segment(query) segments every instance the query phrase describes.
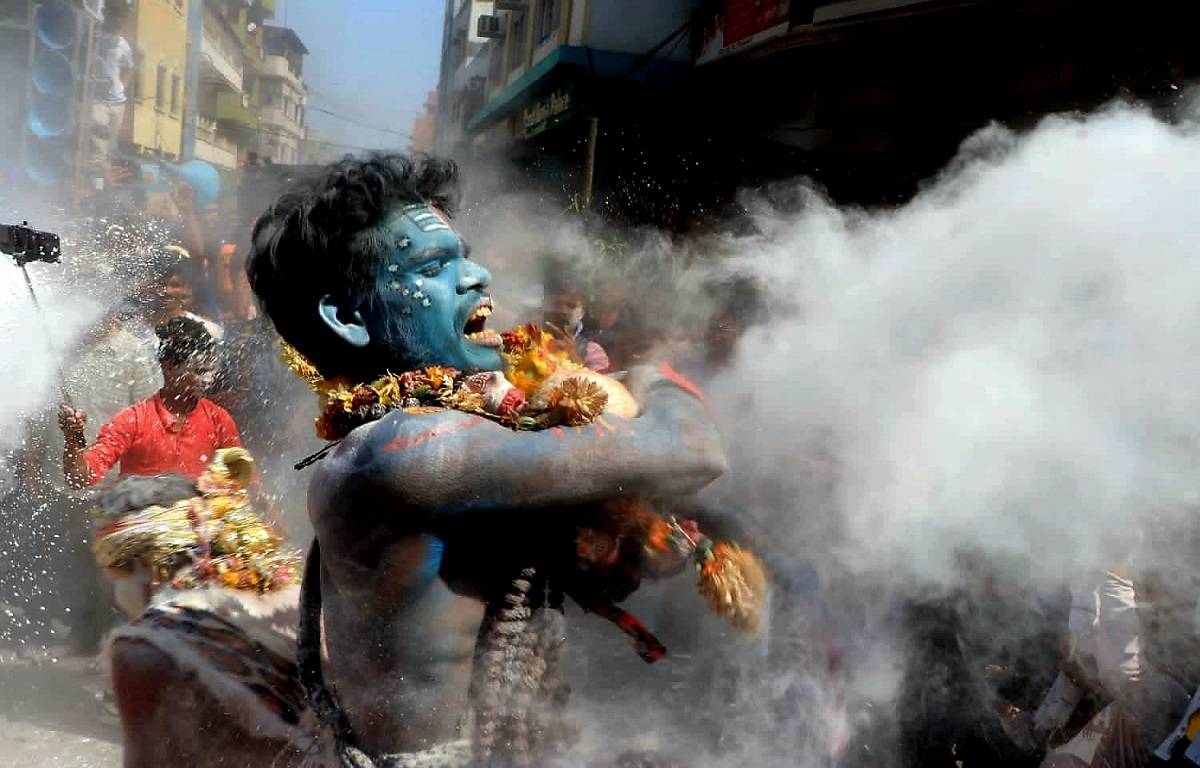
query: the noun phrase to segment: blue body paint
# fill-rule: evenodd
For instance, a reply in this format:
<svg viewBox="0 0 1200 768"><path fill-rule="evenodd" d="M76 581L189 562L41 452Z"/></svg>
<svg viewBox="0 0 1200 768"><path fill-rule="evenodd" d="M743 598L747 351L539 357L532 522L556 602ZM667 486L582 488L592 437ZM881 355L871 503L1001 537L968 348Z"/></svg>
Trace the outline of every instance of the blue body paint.
<svg viewBox="0 0 1200 768"><path fill-rule="evenodd" d="M445 543L442 539L431 534L422 534L422 539L426 547L425 555L416 573L417 585L417 590L422 591L430 585L439 574L445 551Z"/></svg>
<svg viewBox="0 0 1200 768"><path fill-rule="evenodd" d="M486 269L467 258L467 251L460 236L448 226L442 214L425 205L415 205L394 212L384 223L393 242L392 251L381 265L377 277L378 299L366 308L368 325L391 350L404 350L403 361L411 368L440 365L466 370L499 370L503 367L497 338L488 343L469 339L463 334L469 319L485 299L492 277Z"/></svg>

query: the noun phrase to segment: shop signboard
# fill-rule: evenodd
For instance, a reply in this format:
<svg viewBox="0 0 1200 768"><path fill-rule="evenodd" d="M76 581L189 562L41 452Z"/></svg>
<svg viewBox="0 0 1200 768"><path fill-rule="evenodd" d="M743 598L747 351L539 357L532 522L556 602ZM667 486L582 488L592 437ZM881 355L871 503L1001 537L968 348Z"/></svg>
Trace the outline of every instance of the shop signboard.
<svg viewBox="0 0 1200 768"><path fill-rule="evenodd" d="M698 65L705 64L735 53L746 50L787 32L789 28L790 0L717 0L711 4L710 16L701 16L700 49L694 62Z"/></svg>
<svg viewBox="0 0 1200 768"><path fill-rule="evenodd" d="M524 138L531 138L570 119L574 108L574 94L572 84L568 82L523 109L522 114L522 129Z"/></svg>

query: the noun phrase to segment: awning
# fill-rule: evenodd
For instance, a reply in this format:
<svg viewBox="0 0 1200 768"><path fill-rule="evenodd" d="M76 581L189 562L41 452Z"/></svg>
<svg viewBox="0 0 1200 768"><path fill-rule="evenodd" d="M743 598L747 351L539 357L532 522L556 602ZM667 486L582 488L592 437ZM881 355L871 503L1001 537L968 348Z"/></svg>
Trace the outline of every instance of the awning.
<svg viewBox="0 0 1200 768"><path fill-rule="evenodd" d="M640 54L603 51L574 46L560 46L536 63L518 79L504 88L467 122L467 132L474 134L498 120L510 116L550 90L568 80L578 81L592 76L641 83L673 80L690 70L691 63L654 58L647 60Z"/></svg>

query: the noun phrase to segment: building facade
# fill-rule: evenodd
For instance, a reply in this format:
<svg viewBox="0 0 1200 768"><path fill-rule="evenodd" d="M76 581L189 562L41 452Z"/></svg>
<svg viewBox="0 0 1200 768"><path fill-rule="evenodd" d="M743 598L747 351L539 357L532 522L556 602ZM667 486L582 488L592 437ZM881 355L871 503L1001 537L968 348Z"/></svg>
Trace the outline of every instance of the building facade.
<svg viewBox="0 0 1200 768"><path fill-rule="evenodd" d="M158 155L171 160L179 160L182 152L183 118L188 57L188 29L187 20L190 0L139 0L133 7L134 35L131 41L135 54L135 71L132 79L131 114L127 115L128 140L135 153Z"/></svg>
<svg viewBox="0 0 1200 768"><path fill-rule="evenodd" d="M693 75L680 101L693 104L705 94L738 94L738 109L713 109L701 125L722 153L707 158L711 178L722 177L726 199L736 184L757 184L779 178L813 177L837 200L878 205L906 199L953 157L966 137L992 123L1028 128L1049 114L1093 110L1116 98L1132 98L1165 112L1200 74L1200 56L1184 30L1196 28L1200 5L1157 0L1139 3L1136 11L1076 0L1046 3L1035 0L825 0L771 4L743 0L719 0L698 21Z"/></svg>
<svg viewBox="0 0 1200 768"><path fill-rule="evenodd" d="M626 184L634 170L667 153L678 136L677 116L672 113L670 93L691 71L690 27L701 0L662 0L652 3L628 0L494 0L490 12L475 16L473 34L486 41L474 59L463 58L456 47L468 11L464 5L448 23L441 93L450 99L439 105L437 148L466 162L488 162L491 168L508 169L519 178L501 180L503 185L519 184L556 199L564 206L590 205L593 190L614 190ZM647 210L619 212L621 218L641 220L661 218L650 210L660 203L654 200ZM630 141L635 133L643 134L642 140Z"/></svg>
<svg viewBox="0 0 1200 768"><path fill-rule="evenodd" d="M254 101L258 120L257 143L259 156L278 164L296 164L300 162L301 146L305 138L305 112L308 100L308 90L303 78L303 58L309 52L293 29L268 25L264 30L262 61L259 66Z"/></svg>
<svg viewBox="0 0 1200 768"><path fill-rule="evenodd" d="M465 140L465 118L479 109L482 105L487 75L487 65L493 48L490 39L480 34L479 19L493 13L495 4L490 0L447 0L443 34L441 66L434 124L434 148L440 152L449 152Z"/></svg>
<svg viewBox="0 0 1200 768"><path fill-rule="evenodd" d="M448 77L451 102L443 106L438 128L446 134L445 142L459 149L493 150L575 121L586 111L595 117L613 99L619 102L647 93L643 86L671 83L690 67L688 26L699 5L698 0L661 0L652 4L633 0L497 0L474 17L472 35L485 41L475 58L461 56L455 46L467 15L461 8L456 18L443 56L458 57L458 66L443 66L444 85Z"/></svg>
<svg viewBox="0 0 1200 768"><path fill-rule="evenodd" d="M225 170L234 170L257 145L260 120L256 113L254 96L263 62L264 23L273 17L275 0L134 0L130 3L135 21L131 38L137 64L132 96L132 107L124 138L132 154L161 155L170 160L198 158ZM188 110L195 110L194 139L188 140ZM196 24L189 23L195 13Z"/></svg>
<svg viewBox="0 0 1200 768"><path fill-rule="evenodd" d="M494 0L490 12L475 16L475 3L447 2L436 145L463 161L496 159L525 185L571 204L594 189L605 214L628 221L678 227L712 218L713 211L737 212L736 190L780 179L813 178L837 200L875 204L905 199L952 157L965 137L994 121L1025 128L1049 113L1096 108L1115 98L1133 97L1167 113L1200 77L1200 56L1184 31L1195 28L1200 5L1150 0L1133 12L1077 0L665 0ZM474 59L462 52L467 18L474 18L474 36L486 41Z"/></svg>
<svg viewBox="0 0 1200 768"><path fill-rule="evenodd" d="M239 157L244 156L243 135L236 125L219 120L219 105L223 99L243 102L247 80L247 60L246 47L242 39L241 10L247 4L229 0L204 0L201 43L197 58L199 68L195 146L193 150L195 158L207 161L221 168L232 169L238 166Z"/></svg>

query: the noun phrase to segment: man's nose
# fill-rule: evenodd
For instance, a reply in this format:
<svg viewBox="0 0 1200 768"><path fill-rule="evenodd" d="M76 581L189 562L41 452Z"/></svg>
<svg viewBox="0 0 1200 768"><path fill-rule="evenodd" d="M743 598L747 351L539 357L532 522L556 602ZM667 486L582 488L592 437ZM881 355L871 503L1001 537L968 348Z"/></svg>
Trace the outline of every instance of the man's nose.
<svg viewBox="0 0 1200 768"><path fill-rule="evenodd" d="M475 262L471 261L465 261L461 270L458 282L457 290L461 294L474 290L483 290L489 286L492 278L488 270Z"/></svg>

